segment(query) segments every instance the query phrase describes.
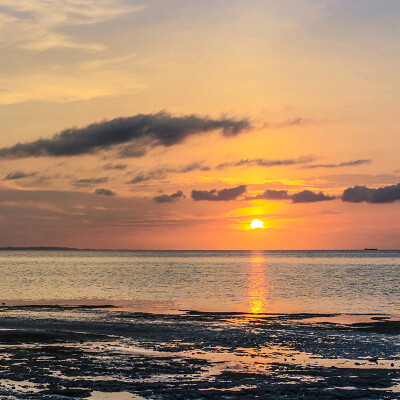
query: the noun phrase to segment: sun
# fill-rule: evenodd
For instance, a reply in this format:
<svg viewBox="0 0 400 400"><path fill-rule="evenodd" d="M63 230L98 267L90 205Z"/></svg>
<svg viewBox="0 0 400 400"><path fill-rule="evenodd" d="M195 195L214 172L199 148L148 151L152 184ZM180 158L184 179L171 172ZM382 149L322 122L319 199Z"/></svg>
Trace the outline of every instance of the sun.
<svg viewBox="0 0 400 400"><path fill-rule="evenodd" d="M260 229L264 228L263 222L262 221L258 219L254 219L251 223L251 229L255 229L259 228Z"/></svg>

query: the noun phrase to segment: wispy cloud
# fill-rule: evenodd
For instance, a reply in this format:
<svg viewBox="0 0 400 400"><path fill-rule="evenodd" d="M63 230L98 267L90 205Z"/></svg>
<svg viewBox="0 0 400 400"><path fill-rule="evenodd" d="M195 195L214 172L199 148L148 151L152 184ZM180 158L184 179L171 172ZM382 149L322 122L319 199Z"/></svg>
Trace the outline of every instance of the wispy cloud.
<svg viewBox="0 0 400 400"><path fill-rule="evenodd" d="M304 169L325 168L336 168L357 166L362 165L369 164L373 161L370 159L359 159L355 160L333 164L318 164L306 165L299 167Z"/></svg>
<svg viewBox="0 0 400 400"><path fill-rule="evenodd" d="M306 156L304 157L300 157L296 159L265 159L261 158L251 159L242 159L238 161L226 162L213 166L205 164L201 162L195 162L179 167L166 167L160 168L147 172L140 172L127 183L136 184L152 180L159 180L167 178L168 174L173 173L187 173L195 171L206 171L219 170L237 167L265 167L265 168L277 166L285 166L296 165L311 162L315 160L315 156Z"/></svg>
<svg viewBox="0 0 400 400"><path fill-rule="evenodd" d="M255 167L253 166L262 167L285 166L303 164L309 163L315 161L316 157L309 155L310 156L305 156L294 159L265 159L261 158L251 159L242 159L238 161L232 162L228 162L222 163L213 168L217 169L223 169L231 167L240 167L242 166Z"/></svg>
<svg viewBox="0 0 400 400"><path fill-rule="evenodd" d="M153 180L159 180L166 179L169 173L185 173L195 171L209 171L211 168L200 163L195 162L182 167L170 168L164 167L166 168L159 168L152 171L139 173L133 178L126 183L135 184L146 182Z"/></svg>
<svg viewBox="0 0 400 400"><path fill-rule="evenodd" d="M116 1L111 2L106 0L83 0L79 1L71 0L54 1L40 0L0 0L0 33L2 38L0 44L7 45L13 45L30 50L41 51L53 48L68 48L89 51L101 51L106 47L100 43L86 43L81 40L74 38L72 34L67 34L62 28L95 24L114 19L131 12L136 12L144 7Z"/></svg>
<svg viewBox="0 0 400 400"><path fill-rule="evenodd" d="M15 171L11 172L4 177L3 180L17 180L25 178L30 177L37 175L37 172L32 172L28 173L21 171Z"/></svg>
<svg viewBox="0 0 400 400"><path fill-rule="evenodd" d="M72 183L73 186L83 187L87 187L93 185L95 185L107 182L108 181L108 177L100 177L98 178L90 178L80 179L73 182Z"/></svg>
<svg viewBox="0 0 400 400"><path fill-rule="evenodd" d="M109 163L105 165L104 164L103 169L108 170L123 170L127 168L127 164L113 164Z"/></svg>
<svg viewBox="0 0 400 400"><path fill-rule="evenodd" d="M23 75L17 75L0 79L0 104L13 104L31 101L36 101L67 102L120 95L140 91L146 89L147 85L139 82L130 72L119 70L102 70L84 71L74 70L74 72L60 70L49 69L44 72L29 72Z"/></svg>

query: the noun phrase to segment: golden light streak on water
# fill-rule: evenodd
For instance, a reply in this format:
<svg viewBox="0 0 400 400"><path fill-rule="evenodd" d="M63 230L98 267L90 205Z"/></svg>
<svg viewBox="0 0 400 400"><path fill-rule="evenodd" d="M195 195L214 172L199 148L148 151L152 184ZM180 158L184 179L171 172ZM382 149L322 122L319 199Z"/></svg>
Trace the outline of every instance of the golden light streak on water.
<svg viewBox="0 0 400 400"><path fill-rule="evenodd" d="M268 308L268 287L266 279L265 270L265 263L266 259L264 258L262 253L254 253L250 260L250 270L248 286L248 290L247 299L249 307L249 312L258 314L267 312Z"/></svg>

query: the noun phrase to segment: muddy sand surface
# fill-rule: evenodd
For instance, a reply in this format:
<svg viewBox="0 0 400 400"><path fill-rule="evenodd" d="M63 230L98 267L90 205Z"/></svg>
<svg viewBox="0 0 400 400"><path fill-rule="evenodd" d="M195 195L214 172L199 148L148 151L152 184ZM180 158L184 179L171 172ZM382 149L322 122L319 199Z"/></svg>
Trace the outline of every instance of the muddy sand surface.
<svg viewBox="0 0 400 400"><path fill-rule="evenodd" d="M400 399L400 320L384 315L317 315L313 314L269 315L251 315L231 313L211 313L189 312L172 315L128 312L115 309L92 307L4 307L0 309L0 399L90 399L94 400L173 399Z"/></svg>

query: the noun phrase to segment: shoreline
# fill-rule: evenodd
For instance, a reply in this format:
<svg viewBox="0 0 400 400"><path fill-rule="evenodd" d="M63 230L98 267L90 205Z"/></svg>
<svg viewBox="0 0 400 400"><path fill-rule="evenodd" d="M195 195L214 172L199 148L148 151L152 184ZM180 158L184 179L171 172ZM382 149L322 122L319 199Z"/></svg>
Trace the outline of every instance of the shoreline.
<svg viewBox="0 0 400 400"><path fill-rule="evenodd" d="M353 399L382 398L394 399L398 397L400 373L400 323L385 316L369 315L369 321L346 325L322 321L321 318L338 318L330 314L304 314L256 315L192 312L184 314L154 314L88 307L79 308L35 307L8 307L0 312L0 368L2 375L0 382L0 396L14 396L19 399L40 399L107 398L107 394L116 400L139 399L192 399L219 398L223 394L227 399L260 398L322 398L332 399L349 397Z"/></svg>

